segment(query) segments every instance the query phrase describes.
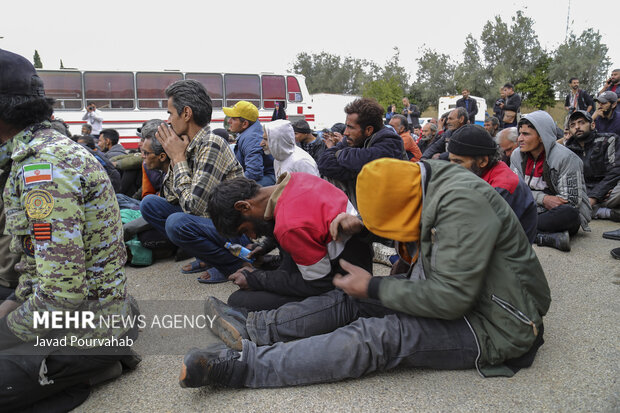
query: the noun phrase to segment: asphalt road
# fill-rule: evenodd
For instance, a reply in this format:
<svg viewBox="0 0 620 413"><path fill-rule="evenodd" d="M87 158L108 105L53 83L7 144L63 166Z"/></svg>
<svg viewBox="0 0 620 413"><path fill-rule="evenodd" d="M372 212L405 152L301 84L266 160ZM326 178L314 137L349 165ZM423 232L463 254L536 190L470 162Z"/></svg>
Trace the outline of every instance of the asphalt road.
<svg viewBox="0 0 620 413"><path fill-rule="evenodd" d="M572 252L564 253L553 249L535 247L550 284L553 302L545 321L545 341L532 367L521 371L512 378L483 379L474 371L445 371L401 369L337 383L287 388L258 390L252 389L234 390L210 387L199 389L181 389L177 381L183 355L191 346L201 347L218 340L208 330L189 337L173 337L174 346L163 355L157 346L149 346L156 339L142 337L136 345L147 353L137 369L112 382L96 387L87 401L75 411L84 412L118 411L123 412L201 412L255 411L262 412L295 411L421 411L430 412L491 411L514 412L620 412L620 319L619 315L620 263L609 255L610 248L620 247L620 241L602 239L602 232L619 228L620 224L607 221L593 221L591 234L581 232L572 240ZM141 302L153 304L152 300L181 300L188 305L199 304L204 297L212 295L224 300L237 288L230 283L211 285L197 284L194 276L180 274L180 264L168 259L146 268L127 268L129 291ZM388 267L375 264L375 274L388 274Z"/></svg>

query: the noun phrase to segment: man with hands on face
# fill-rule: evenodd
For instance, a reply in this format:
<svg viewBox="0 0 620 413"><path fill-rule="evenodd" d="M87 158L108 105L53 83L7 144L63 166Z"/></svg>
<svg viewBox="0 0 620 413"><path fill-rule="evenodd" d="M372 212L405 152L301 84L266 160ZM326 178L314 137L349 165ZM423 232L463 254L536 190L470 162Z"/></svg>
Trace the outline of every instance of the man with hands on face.
<svg viewBox="0 0 620 413"><path fill-rule="evenodd" d="M209 282L227 281L226 276L244 265L243 261L224 248L224 244L228 241L217 232L207 212L207 198L212 189L221 182L243 176L243 170L225 140L211 132L209 124L211 120L212 108L211 100L202 84L194 80L181 80L170 85L165 91L168 98L168 125L164 124L160 125L156 134L170 160L170 166L161 188L161 197L156 195L148 195L141 201L141 211L144 219L176 245L211 266L199 279ZM247 244L249 239L230 239L230 242Z"/></svg>
<svg viewBox="0 0 620 413"><path fill-rule="evenodd" d="M368 163L359 174L357 188L359 210L365 227L376 235L396 240L398 254L411 265L406 274L386 277L372 277L370 273L343 260L339 262L346 275L334 277L335 290L269 311L245 313L225 305L213 297L207 298L206 313L217 318L212 330L227 344L216 344L203 349L193 349L185 356L180 377L181 387L198 387L210 384L238 387L262 388L338 381L400 366L445 369L477 369L482 376L511 376L519 369L531 365L537 350L543 342L543 316L550 305L550 292L541 266L515 215L503 198L488 184L463 168L442 161L408 162L387 158ZM349 235L362 230L362 223L356 216L340 215L330 226L331 235Z"/></svg>

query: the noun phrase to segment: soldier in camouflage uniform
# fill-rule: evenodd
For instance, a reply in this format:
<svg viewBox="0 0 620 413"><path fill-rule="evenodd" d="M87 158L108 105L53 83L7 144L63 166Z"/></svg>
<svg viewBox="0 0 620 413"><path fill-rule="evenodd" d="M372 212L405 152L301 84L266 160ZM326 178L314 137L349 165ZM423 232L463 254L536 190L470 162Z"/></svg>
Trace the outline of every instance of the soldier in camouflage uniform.
<svg viewBox="0 0 620 413"><path fill-rule="evenodd" d="M12 236L11 250L23 256L17 267L20 277L16 291L0 307L0 405L14 410L36 405L35 410L71 409L86 399L94 377L116 377L122 370L121 361L129 362L129 356L118 347L77 352L54 345L33 347L41 338L77 336L82 339L136 337L135 332L125 328L109 329L87 329L72 331L35 327L33 319L35 312L42 314L48 311L93 311L96 321L101 316L132 314L127 303L126 280L123 268L126 260L119 209L109 178L100 164L85 149L52 129L48 120L52 112L52 100L45 97L42 83L31 64L23 57L0 49L0 169L11 168L3 195L6 218L6 232ZM93 347L92 341L86 341L79 347ZM58 355L59 349L72 356Z"/></svg>

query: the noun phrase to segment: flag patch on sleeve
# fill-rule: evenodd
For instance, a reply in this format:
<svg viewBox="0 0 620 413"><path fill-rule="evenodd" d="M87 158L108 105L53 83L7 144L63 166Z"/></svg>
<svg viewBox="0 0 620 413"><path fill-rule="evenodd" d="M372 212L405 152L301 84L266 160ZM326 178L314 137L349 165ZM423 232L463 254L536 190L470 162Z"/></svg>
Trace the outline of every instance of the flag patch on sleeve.
<svg viewBox="0 0 620 413"><path fill-rule="evenodd" d="M30 184L38 182L52 182L52 165L49 163L40 163L38 164L31 164L23 166L23 173L25 184Z"/></svg>

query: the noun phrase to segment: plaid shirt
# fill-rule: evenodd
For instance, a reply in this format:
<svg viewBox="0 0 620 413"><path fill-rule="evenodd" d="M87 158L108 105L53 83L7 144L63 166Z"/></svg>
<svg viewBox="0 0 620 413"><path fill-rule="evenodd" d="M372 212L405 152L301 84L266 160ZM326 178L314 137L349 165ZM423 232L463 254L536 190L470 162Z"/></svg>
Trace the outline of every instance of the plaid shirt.
<svg viewBox="0 0 620 413"><path fill-rule="evenodd" d="M208 217L207 208L207 199L210 192L214 187L223 181L243 176L243 170L229 146L222 138L212 133L208 124L198 132L191 141L186 150L186 161L175 164L165 177L162 189L162 193L168 202L179 204L184 212L194 215Z"/></svg>

